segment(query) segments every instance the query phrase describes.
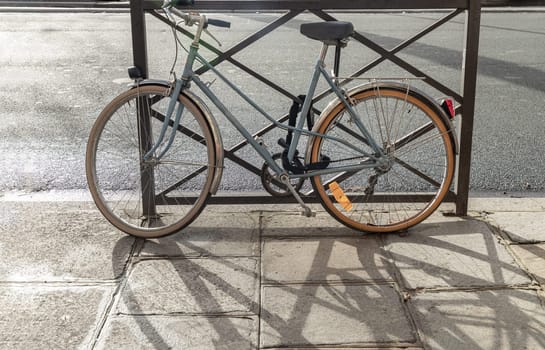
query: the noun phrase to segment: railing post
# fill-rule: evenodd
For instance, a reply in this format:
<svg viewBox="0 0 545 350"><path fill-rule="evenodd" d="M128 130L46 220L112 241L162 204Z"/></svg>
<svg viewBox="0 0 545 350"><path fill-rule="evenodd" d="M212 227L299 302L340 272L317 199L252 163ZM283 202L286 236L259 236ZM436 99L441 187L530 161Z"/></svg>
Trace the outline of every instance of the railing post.
<svg viewBox="0 0 545 350"><path fill-rule="evenodd" d="M148 100L144 97L138 97L137 118L139 139L140 157L140 179L142 195L142 208L144 217L151 221L157 216L155 204L155 176L153 167L146 166L143 161L143 157L151 148L153 144L151 133L151 119L149 115L150 105ZM147 52L145 14L143 6L143 0L130 0L130 7L131 24L132 32L133 54L134 65L139 68L143 78L148 78Z"/></svg>
<svg viewBox="0 0 545 350"><path fill-rule="evenodd" d="M469 0L469 6L466 19L464 55L462 83L462 94L463 98L462 109L462 115L460 137L460 150L458 172L458 177L456 187L456 215L467 215L468 206L472 144L475 104L476 82L477 73L478 54L480 27L481 7L480 0Z"/></svg>
<svg viewBox="0 0 545 350"><path fill-rule="evenodd" d="M135 66L139 68L144 78L148 78L147 46L146 33L145 14L143 4L143 0L130 0L130 12L132 36L133 52L133 61Z"/></svg>

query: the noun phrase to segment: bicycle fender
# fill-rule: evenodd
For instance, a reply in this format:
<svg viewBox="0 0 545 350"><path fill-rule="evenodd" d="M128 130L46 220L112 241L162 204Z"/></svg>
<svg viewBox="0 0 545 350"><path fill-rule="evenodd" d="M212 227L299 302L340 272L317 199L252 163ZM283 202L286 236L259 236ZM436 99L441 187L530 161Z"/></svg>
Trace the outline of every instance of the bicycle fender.
<svg viewBox="0 0 545 350"><path fill-rule="evenodd" d="M214 141L215 155L216 153L214 168L214 176L210 192L212 194L216 194L220 184L223 172L224 164L224 149L222 140L218 125L212 113L203 100L188 89L184 89L181 93L182 94L191 101L204 116L208 125ZM131 88L136 88L137 86L158 85L169 89L171 86L170 82L163 80L147 79L131 85Z"/></svg>
<svg viewBox="0 0 545 350"><path fill-rule="evenodd" d="M459 144L454 127L450 118L446 114L439 104L435 100L425 93L411 86L409 92L413 96L423 101L434 111L438 114L449 132L449 136L456 154L459 154ZM407 92L407 85L401 83L389 81L383 82L376 82L359 85L347 91L347 95L350 96L372 89L381 88L389 88L398 90L402 92ZM338 105L344 103L337 98L336 98L330 102L322 112L318 120L315 124L313 131L317 132L318 128L329 113L330 114ZM307 165L310 160L310 152L315 136L313 136L308 140L305 156L305 161Z"/></svg>

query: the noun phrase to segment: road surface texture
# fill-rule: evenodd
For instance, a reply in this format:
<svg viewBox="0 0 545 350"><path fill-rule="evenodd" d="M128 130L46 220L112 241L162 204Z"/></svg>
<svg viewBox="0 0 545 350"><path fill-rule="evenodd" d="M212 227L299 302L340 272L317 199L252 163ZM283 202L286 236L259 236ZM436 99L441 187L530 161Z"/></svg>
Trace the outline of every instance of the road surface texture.
<svg viewBox="0 0 545 350"><path fill-rule="evenodd" d="M128 82L126 68L133 64L129 13L0 13L0 153L0 191L19 191L84 190L86 186L84 160L86 140L94 120L109 100L125 89ZM544 12L488 12L484 11L482 18L472 165L471 189L475 191L538 192L545 190L544 163L545 137L545 45ZM317 20L311 14L305 14L296 18L235 57L296 95L304 93L309 82L311 70L321 45L300 35L298 29L301 23ZM400 56L456 91L460 91L464 33L464 15L460 16L402 51ZM390 49L445 14L439 13L396 13L348 14L337 14L338 19L352 20L357 30ZM150 77L168 79L174 55L174 46L170 29L154 18L147 17ZM290 102L231 65L223 62L219 67L275 117L287 113ZM232 21L231 29L211 29L226 49L276 18L279 14L214 14L213 17ZM265 125L260 116L220 83L215 81L213 88L252 131ZM260 179L228 161L221 188L230 191L255 191L261 188ZM355 41L343 53L341 75L347 75L375 58L375 54ZM381 64L365 76L405 77L409 75L391 64ZM223 132L225 146L229 147L240 140L223 116L216 115ZM261 164L251 149L243 149L239 154L260 168ZM271 149L279 149L275 142L283 134L273 133L264 140ZM435 90L426 89L433 97L440 97ZM185 55L182 51L177 67ZM205 75L205 79L214 80L213 76Z"/></svg>

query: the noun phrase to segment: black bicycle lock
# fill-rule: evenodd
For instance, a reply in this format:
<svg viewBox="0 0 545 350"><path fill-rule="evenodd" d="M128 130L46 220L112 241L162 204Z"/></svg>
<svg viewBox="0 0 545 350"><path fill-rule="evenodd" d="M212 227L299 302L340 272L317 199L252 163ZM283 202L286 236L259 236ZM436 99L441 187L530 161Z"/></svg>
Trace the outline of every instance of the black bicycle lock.
<svg viewBox="0 0 545 350"><path fill-rule="evenodd" d="M293 130L289 129L285 141L282 137L278 141L279 145L284 148L282 155L282 164L285 169L295 174L301 174L306 171L326 168L329 164L330 160L329 157L321 155L321 162L311 164L304 166L299 157L298 156L300 151L296 150L294 155L294 159L291 163L288 158L288 152L293 136ZM291 127L296 127L298 115L306 98L306 95L299 95L298 100L294 100L290 108L288 124ZM307 126L308 130L312 130L314 124L313 111L312 113L313 106L311 101L306 118ZM297 102L301 100L301 103Z"/></svg>

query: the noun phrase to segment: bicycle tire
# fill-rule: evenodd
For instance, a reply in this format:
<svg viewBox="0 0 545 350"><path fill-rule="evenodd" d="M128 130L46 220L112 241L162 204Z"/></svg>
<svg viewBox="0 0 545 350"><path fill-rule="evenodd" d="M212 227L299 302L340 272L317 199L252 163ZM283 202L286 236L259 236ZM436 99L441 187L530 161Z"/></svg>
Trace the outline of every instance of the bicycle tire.
<svg viewBox="0 0 545 350"><path fill-rule="evenodd" d="M174 141L168 152L158 161L156 157L163 147L155 151L153 157L144 162L143 156L155 141L163 124L162 120L169 102L169 88L162 85L147 85L134 88L121 94L106 106L97 119L90 133L86 155L86 172L89 189L98 208L108 221L125 233L142 238L154 238L173 234L190 224L200 213L204 207L209 196L214 176L215 152L215 143L206 119L195 103L182 93L179 97L176 105L183 104L184 110ZM171 123L168 127L164 143L173 127Z"/></svg>
<svg viewBox="0 0 545 350"><path fill-rule="evenodd" d="M351 228L364 232L392 232L405 230L421 222L434 212L449 191L455 169L455 146L451 130L432 101L406 86L383 84L364 88L354 89L349 100L371 135L390 157L389 168L377 168L363 169L357 172L345 172L311 177L311 182L324 208L341 223ZM366 152L373 154L371 147L355 125L343 103L339 102L327 114L320 118L315 130L320 133L341 138L361 147ZM319 162L321 153L331 158L330 166L347 165L362 161L366 158L341 143L322 137L315 137L311 142L309 162L314 163ZM341 192L336 187L333 182L340 186ZM335 199L334 190L339 198Z"/></svg>

